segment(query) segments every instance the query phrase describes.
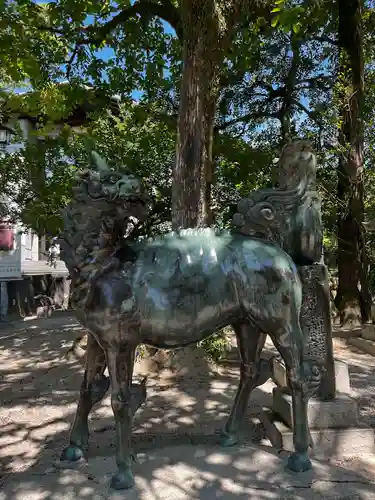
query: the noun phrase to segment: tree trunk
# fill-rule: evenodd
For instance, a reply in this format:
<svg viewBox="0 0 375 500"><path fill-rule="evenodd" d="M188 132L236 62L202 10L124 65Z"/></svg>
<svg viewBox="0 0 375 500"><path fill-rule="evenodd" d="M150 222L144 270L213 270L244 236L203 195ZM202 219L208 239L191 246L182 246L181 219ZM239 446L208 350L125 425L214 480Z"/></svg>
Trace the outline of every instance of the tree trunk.
<svg viewBox="0 0 375 500"><path fill-rule="evenodd" d="M361 27L361 0L339 0L339 26L340 70L339 82L341 90L341 113L342 123L339 136L340 145L343 151L341 155L338 171L338 197L340 201L338 220L338 290L335 302L339 312L341 324L359 324L369 313L368 308L369 294L367 280L367 271L363 228L364 208L363 165L363 104L364 68Z"/></svg>
<svg viewBox="0 0 375 500"><path fill-rule="evenodd" d="M247 0L181 0L181 14L183 29L183 69L180 95L176 163L173 174L172 199L172 229L204 226L212 223L212 216L210 208L211 187L213 172L213 164L212 153L214 125L219 86L220 68L224 60L225 50L231 38L237 19L251 3Z"/></svg>
<svg viewBox="0 0 375 500"><path fill-rule="evenodd" d="M217 32L214 21L214 1L192 0L182 0L181 7L184 30L183 55L184 64L181 84L176 163L173 175L172 202L172 225L173 229L203 226L210 222L210 181L209 177L212 167L212 149L214 124L217 96L217 90L216 86L218 73L216 47L218 43Z"/></svg>

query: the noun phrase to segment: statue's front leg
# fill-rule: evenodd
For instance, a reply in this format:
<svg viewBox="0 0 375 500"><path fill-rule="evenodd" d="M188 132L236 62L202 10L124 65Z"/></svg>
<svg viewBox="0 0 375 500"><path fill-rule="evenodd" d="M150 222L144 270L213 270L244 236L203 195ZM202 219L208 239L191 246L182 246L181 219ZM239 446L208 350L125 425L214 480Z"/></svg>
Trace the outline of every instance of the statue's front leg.
<svg viewBox="0 0 375 500"><path fill-rule="evenodd" d="M296 377L289 376L289 382L292 392L293 416L294 427L293 432L295 453L290 456L288 464L289 469L296 472L302 472L311 469L311 462L308 456L309 447L313 448L313 443L308 424L308 404L309 400L316 392L320 385L324 371L324 367L312 360L304 360L301 364L300 371Z"/></svg>
<svg viewBox="0 0 375 500"><path fill-rule="evenodd" d="M80 396L75 418L71 431L70 438L70 444L62 453L61 460L72 461L76 461L83 457L84 452L88 445L89 432L88 427L88 417L92 407L104 397L109 388L109 379L103 375L106 365L104 352L100 346L90 334L88 336L86 362L86 367L83 381L81 387Z"/></svg>
<svg viewBox="0 0 375 500"><path fill-rule="evenodd" d="M295 472L302 472L311 469L312 465L308 454L310 441L310 434L308 424L308 417L307 413L308 405L308 394L305 389L305 385L301 379L302 378L296 379L293 377L289 377L289 384L291 388L292 396L293 418L293 437L295 452L290 455L288 462L287 468Z"/></svg>
<svg viewBox="0 0 375 500"><path fill-rule="evenodd" d="M132 376L134 363L135 347L128 345L123 346L109 347L106 351L107 362L111 381L112 391L111 403L116 425L116 460L118 471L112 476L111 487L117 490L122 490L134 487L134 479L131 467L132 459L131 440L132 422L135 411L139 405L140 401L134 405L134 388L132 391Z"/></svg>

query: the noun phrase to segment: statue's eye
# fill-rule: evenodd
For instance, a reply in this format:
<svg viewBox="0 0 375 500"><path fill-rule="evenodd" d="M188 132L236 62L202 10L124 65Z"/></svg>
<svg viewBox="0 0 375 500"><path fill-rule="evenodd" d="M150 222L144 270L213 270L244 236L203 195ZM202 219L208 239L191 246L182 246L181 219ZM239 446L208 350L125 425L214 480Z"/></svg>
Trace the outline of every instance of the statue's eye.
<svg viewBox="0 0 375 500"><path fill-rule="evenodd" d="M114 184L115 183L118 181L118 177L114 175L113 175L109 177L109 182Z"/></svg>

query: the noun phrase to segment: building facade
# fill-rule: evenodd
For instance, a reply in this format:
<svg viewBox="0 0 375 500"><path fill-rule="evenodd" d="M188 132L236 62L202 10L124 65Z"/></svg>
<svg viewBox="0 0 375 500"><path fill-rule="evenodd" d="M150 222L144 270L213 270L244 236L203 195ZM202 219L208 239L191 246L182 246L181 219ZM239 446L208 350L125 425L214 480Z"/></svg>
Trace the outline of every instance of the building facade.
<svg viewBox="0 0 375 500"><path fill-rule="evenodd" d="M8 317L19 316L24 317L36 314L38 308L47 307L39 305L52 302L55 307L67 308L69 300L69 289L70 285L69 274L63 261L58 258L52 265L48 258L49 243L44 237L19 225L10 225L8 221L0 216L0 314L3 319ZM58 135L63 125L68 125L73 129L78 130L89 121L91 112L101 109L106 109L117 115L119 111L119 97L107 95L101 91L85 87L85 94L81 104L77 104L69 117L62 123L54 123L54 130L49 134L53 136ZM12 133L17 127L21 130L24 141L36 143L44 138L38 137L37 131L39 123L43 123L44 116L30 116L21 112L17 113L13 109L5 120L0 125L0 151L11 153L20 149L24 145L12 143ZM0 199L0 204L10 203L6 200ZM68 84L62 83L62 88ZM1 240L5 243L1 247Z"/></svg>
<svg viewBox="0 0 375 500"><path fill-rule="evenodd" d="M19 224L10 223L8 217L0 217L0 319L4 321L16 317L23 317L32 316L46 310L50 311L54 308L67 307L69 300L69 274L64 262L58 259L53 266L48 258L48 243L45 238ZM12 116L0 130L0 156L2 152L13 154L24 145L12 143L11 130L19 126L25 141L29 141L35 124L32 118ZM0 202L6 206L12 202L2 195ZM37 139L34 134L33 141Z"/></svg>

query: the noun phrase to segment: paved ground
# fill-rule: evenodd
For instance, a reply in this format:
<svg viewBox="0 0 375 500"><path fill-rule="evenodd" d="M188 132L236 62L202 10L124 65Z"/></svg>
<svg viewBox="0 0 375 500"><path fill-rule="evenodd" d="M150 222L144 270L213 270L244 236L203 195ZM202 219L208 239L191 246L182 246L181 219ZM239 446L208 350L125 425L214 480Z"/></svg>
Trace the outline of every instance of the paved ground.
<svg viewBox="0 0 375 500"><path fill-rule="evenodd" d="M134 446L138 455L134 470L138 483L134 491L117 495L108 493L108 480L114 468L114 432L112 416L108 397L93 413L91 425L92 439L87 462L72 470L56 467L59 455L68 438L68 431L74 412L82 373L80 364L66 361L62 355L80 330L75 320L66 314L46 320L31 321L0 330L0 500L91 499L167 500L204 499L242 500L249 499L314 499L325 498L346 499L375 498L375 462L372 457L356 456L340 461L315 462L314 472L296 476L284 472L285 457L266 445L263 429L255 416L259 406L269 403L272 384L268 383L255 391L243 432L243 447L223 451L217 444L217 435L230 408L238 380L237 366L213 376L208 366L206 375L201 369L198 378L195 372L178 379L166 379L155 373L149 380L148 403L136 416L134 428ZM336 352L340 358L349 362L354 395L360 398L361 420L374 427L375 358L348 349L341 341L335 340Z"/></svg>
<svg viewBox="0 0 375 500"><path fill-rule="evenodd" d="M288 474L284 471L285 457L280 457L270 449L252 445L224 451L214 446L203 446L181 445L176 447L155 448L137 458L140 463L133 466L136 477L136 487L132 491L120 493L111 493L108 489L108 482L115 465L113 457L98 457L73 470L65 469L61 470L49 469L22 473L6 484L0 495L0 500L42 500L46 499L73 500L79 499L102 500L188 500L192 499L209 500L217 499L228 500L253 500L304 499L310 500L327 499L375 499L375 486L358 474L326 464L314 462L314 472L297 475Z"/></svg>

